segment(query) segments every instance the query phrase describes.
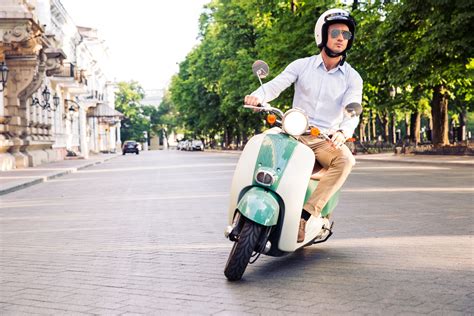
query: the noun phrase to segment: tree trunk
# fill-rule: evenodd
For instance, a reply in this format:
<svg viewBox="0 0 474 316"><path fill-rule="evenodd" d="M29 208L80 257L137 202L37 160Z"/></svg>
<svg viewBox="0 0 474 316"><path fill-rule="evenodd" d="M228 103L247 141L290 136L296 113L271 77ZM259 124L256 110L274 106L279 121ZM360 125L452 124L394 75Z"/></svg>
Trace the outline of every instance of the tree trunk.
<svg viewBox="0 0 474 316"><path fill-rule="evenodd" d="M395 113L392 113L392 116L390 120L390 139L392 143L392 144L396 144L397 142L396 123L396 118ZM389 117L391 113L388 113L387 116Z"/></svg>
<svg viewBox="0 0 474 316"><path fill-rule="evenodd" d="M366 141L369 142L371 141L371 119L369 116L367 126L367 134Z"/></svg>
<svg viewBox="0 0 474 316"><path fill-rule="evenodd" d="M236 148L237 149L239 149L241 145L241 134L237 132L237 134L235 138Z"/></svg>
<svg viewBox="0 0 474 316"><path fill-rule="evenodd" d="M376 114L375 116L371 110L371 123L372 139L375 139L373 140L377 141L376 124Z"/></svg>
<svg viewBox="0 0 474 316"><path fill-rule="evenodd" d="M359 128L359 141L361 142L365 142L366 140L365 130L367 125L366 121L362 119Z"/></svg>
<svg viewBox="0 0 474 316"><path fill-rule="evenodd" d="M232 138L230 130L230 128L225 128L224 135L224 149L228 149L230 145Z"/></svg>
<svg viewBox="0 0 474 316"><path fill-rule="evenodd" d="M466 135L467 117L467 107L464 103L460 115L460 127L461 137L461 141L466 141Z"/></svg>
<svg viewBox="0 0 474 316"><path fill-rule="evenodd" d="M295 13L296 11L297 6L297 2L296 0L292 0L290 4L290 6L292 13Z"/></svg>
<svg viewBox="0 0 474 316"><path fill-rule="evenodd" d="M382 126L383 132L383 141L385 142L389 142L390 137L389 132L389 123L388 114L386 113L381 114L383 115L379 115L379 120Z"/></svg>
<svg viewBox="0 0 474 316"><path fill-rule="evenodd" d="M431 105L432 109L431 108L433 126L432 131L432 141L434 146L437 147L449 145L448 106L448 96L446 88L442 85L439 85L434 88L432 101Z"/></svg>
<svg viewBox="0 0 474 316"><path fill-rule="evenodd" d="M421 120L421 116L420 112L417 110L411 113L410 133L411 137L411 139L412 143L413 141L416 147L420 142L420 136Z"/></svg>
<svg viewBox="0 0 474 316"><path fill-rule="evenodd" d="M409 113L405 113L405 133L404 140L410 140L411 138L411 126L410 115Z"/></svg>

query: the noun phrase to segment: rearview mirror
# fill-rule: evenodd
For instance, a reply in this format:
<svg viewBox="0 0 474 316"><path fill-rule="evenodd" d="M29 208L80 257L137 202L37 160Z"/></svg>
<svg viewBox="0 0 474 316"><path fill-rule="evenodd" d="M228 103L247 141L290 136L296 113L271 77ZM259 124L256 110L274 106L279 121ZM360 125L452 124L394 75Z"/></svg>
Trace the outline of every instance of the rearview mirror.
<svg viewBox="0 0 474 316"><path fill-rule="evenodd" d="M266 62L265 62L261 60L258 60L254 62L252 66L252 70L253 72L258 78L263 79L268 76L269 72L269 67Z"/></svg>

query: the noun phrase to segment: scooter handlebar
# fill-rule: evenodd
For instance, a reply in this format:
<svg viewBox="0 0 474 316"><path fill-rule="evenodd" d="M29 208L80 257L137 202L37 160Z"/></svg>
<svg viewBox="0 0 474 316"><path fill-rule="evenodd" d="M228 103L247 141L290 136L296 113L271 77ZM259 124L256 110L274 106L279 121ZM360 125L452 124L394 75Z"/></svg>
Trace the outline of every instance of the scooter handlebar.
<svg viewBox="0 0 474 316"><path fill-rule="evenodd" d="M261 111L265 110L265 108L260 106L256 106L244 104L244 108L247 108Z"/></svg>
<svg viewBox="0 0 474 316"><path fill-rule="evenodd" d="M246 104L244 104L244 108L247 108L252 109L258 111L264 111L271 112L276 114L282 118L283 118L284 114L281 110L278 109L271 106L270 105L269 103L264 103L259 106L255 106Z"/></svg>

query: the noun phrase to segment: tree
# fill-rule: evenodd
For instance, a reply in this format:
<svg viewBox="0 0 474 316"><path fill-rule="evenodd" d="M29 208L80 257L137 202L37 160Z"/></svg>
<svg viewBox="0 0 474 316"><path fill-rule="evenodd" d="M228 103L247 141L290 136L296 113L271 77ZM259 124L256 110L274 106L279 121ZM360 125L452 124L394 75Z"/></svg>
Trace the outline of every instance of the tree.
<svg viewBox="0 0 474 316"><path fill-rule="evenodd" d="M166 91L160 104L158 108L154 110L151 116L152 128L154 134L163 138L163 143L167 141L169 134L173 132L176 133L179 123L178 125L177 113L176 108L169 95L169 91Z"/></svg>
<svg viewBox="0 0 474 316"><path fill-rule="evenodd" d="M118 82L118 91L116 94L115 105L116 109L124 114L124 119L122 120L121 137L122 142L128 140L145 141L144 131L149 132L151 126L150 117L152 110L149 108L142 106L140 102L141 102L145 95L144 91L138 82L134 81L129 82Z"/></svg>
<svg viewBox="0 0 474 316"><path fill-rule="evenodd" d="M473 54L474 37L470 31L470 25L474 24L474 1L462 1L412 0L388 5L389 12L381 30L376 42L384 48L385 57L389 58L392 68L391 73L394 82L414 86L419 85L424 88L432 91L431 110L433 125L432 138L434 146L441 146L449 144L448 133L448 102L455 90L471 85L473 79L468 76L466 66Z"/></svg>

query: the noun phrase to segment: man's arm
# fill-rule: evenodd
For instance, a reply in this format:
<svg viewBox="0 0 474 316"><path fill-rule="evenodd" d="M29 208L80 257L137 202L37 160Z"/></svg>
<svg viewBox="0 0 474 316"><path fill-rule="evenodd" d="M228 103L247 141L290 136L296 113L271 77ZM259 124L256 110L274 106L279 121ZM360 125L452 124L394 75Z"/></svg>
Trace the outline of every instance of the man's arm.
<svg viewBox="0 0 474 316"><path fill-rule="evenodd" d="M348 138L351 138L356 128L359 123L359 116L361 111L361 107L354 115L350 117L344 116L343 120L339 126L338 131L333 134L331 140L335 148L339 148L345 143ZM355 70L348 82L349 84L348 88L345 93L342 103L345 107L351 104L356 104L361 105L362 101L362 91L363 83L362 79L358 73Z"/></svg>
<svg viewBox="0 0 474 316"><path fill-rule="evenodd" d="M284 71L272 80L264 84L250 95L245 97L245 104L253 105L255 106L261 104L265 102L269 102L277 98L281 93L283 91L296 81L299 73L302 66L301 60L296 60L287 66Z"/></svg>
<svg viewBox="0 0 474 316"><path fill-rule="evenodd" d="M362 104L362 93L363 83L362 79L358 73L354 71L353 77L349 80L349 86L344 96L343 100L343 104L345 107L351 103ZM359 116L361 111L360 110L352 117L345 117L338 128L342 131L346 139L352 137L355 130L359 123Z"/></svg>

